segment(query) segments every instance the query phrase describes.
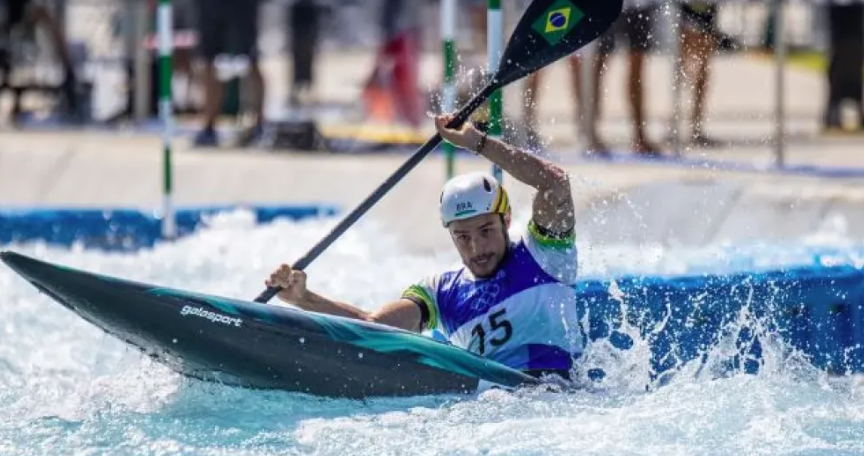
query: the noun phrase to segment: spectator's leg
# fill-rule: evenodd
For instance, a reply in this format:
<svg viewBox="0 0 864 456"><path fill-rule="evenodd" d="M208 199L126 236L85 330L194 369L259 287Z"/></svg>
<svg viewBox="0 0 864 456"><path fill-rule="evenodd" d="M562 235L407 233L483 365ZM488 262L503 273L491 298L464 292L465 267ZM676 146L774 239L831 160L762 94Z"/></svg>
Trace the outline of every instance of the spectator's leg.
<svg viewBox="0 0 864 456"><path fill-rule="evenodd" d="M486 56L487 32L487 4L486 0L470 0L465 2L470 10L471 23L473 28L473 32L472 36L474 39L475 48L483 51L483 55Z"/></svg>
<svg viewBox="0 0 864 456"><path fill-rule="evenodd" d="M855 126L856 129L864 128L864 4L859 3L855 3L851 6L854 8L850 15L858 20L852 24L852 34L853 40L850 44L852 50L850 54L851 58L851 66L855 70L852 74L850 80L851 84L850 91L850 98L855 101L858 112L858 125Z"/></svg>
<svg viewBox="0 0 864 456"><path fill-rule="evenodd" d="M591 99L592 103L593 114L587 127L590 138L587 153L607 155L611 152L608 147L600 138L598 127L602 112L602 83L606 73L606 66L609 56L614 52L616 35L620 26L620 21L598 39L594 59L592 88L594 95ZM577 120L583 115L579 109L583 99L582 68L581 64L583 57L575 53L570 59L571 71L571 80L576 100Z"/></svg>
<svg viewBox="0 0 864 456"><path fill-rule="evenodd" d="M179 112L187 112L194 111L192 99L192 89L196 83L196 77L193 64L194 51L190 48L175 48L172 62L174 75L185 75L187 79L186 88L186 96L185 103L177 106ZM194 16L194 8L197 6L193 0L172 0L174 14L173 19L173 30L175 33L182 32L187 32L195 27Z"/></svg>
<svg viewBox="0 0 864 456"><path fill-rule="evenodd" d="M824 129L833 129L840 128L841 124L840 113L840 102L842 98L840 95L837 67L841 64L838 53L838 49L843 37L841 33L843 29L838 25L842 20L843 6L837 5L826 5L829 12L829 27L830 40L828 48L828 61L827 72L828 94L823 122Z"/></svg>
<svg viewBox="0 0 864 456"><path fill-rule="evenodd" d="M691 142L702 147L716 146L717 142L706 135L704 129L705 103L710 74L710 61L718 45L718 35L716 31L716 6L707 7L703 10L697 10L686 4L683 6L682 48L684 73L691 82L693 89L693 109L691 115Z"/></svg>
<svg viewBox="0 0 864 456"><path fill-rule="evenodd" d="M204 80L205 98L203 110L203 128L196 139L196 145L218 145L215 129L215 125L220 112L222 101L223 90L222 83L218 80L213 60L206 60L206 65L204 71Z"/></svg>
<svg viewBox="0 0 864 456"><path fill-rule="evenodd" d="M31 3L27 11L27 19L30 24L43 26L47 32L52 43L57 52L65 71L68 73L67 76L72 75L74 69L69 52L67 42L60 26L47 9L43 5Z"/></svg>
<svg viewBox="0 0 864 456"><path fill-rule="evenodd" d="M648 144L644 111L644 93L642 80L645 57L645 53L634 51L629 53L628 91L630 107L633 125L633 130L634 144L633 148L635 152L648 152L657 150Z"/></svg>
<svg viewBox="0 0 864 456"><path fill-rule="evenodd" d="M537 118L539 91L542 78L543 68L529 75L526 79L523 91L523 121L526 130L526 134L529 144L535 146L539 145L539 127ZM524 10L530 5L530 1L521 0L513 3L519 9L518 14L524 14Z"/></svg>
<svg viewBox="0 0 864 456"><path fill-rule="evenodd" d="M361 95L365 105L366 116L369 120L388 122L394 121L396 108L395 104L391 98L390 86L392 78L391 68L395 59L394 50L395 48L393 38L401 4L401 0L385 0L381 12L379 25L381 38L379 43L376 57L369 76L366 81Z"/></svg>
<svg viewBox="0 0 864 456"><path fill-rule="evenodd" d="M259 127L263 125L265 117L264 111L265 83L260 69L260 65L257 59L252 62L249 75L251 84L250 87L252 99L252 107L254 118L254 126Z"/></svg>
<svg viewBox="0 0 864 456"><path fill-rule="evenodd" d="M291 6L291 21L293 72L293 78L290 93L290 100L292 105L305 104L313 84L315 53L318 41L320 7L312 0L301 0Z"/></svg>
<svg viewBox="0 0 864 456"><path fill-rule="evenodd" d="M260 0L233 0L236 6L234 10L239 43L239 52L243 53L248 56L250 63L249 84L254 122L252 126L244 133L240 141L242 146L249 145L261 139L263 133L264 113L265 85L259 63L259 54L257 43L259 33L258 20L258 14L260 6Z"/></svg>
<svg viewBox="0 0 864 456"><path fill-rule="evenodd" d="M860 107L862 96L862 66L864 66L864 49L862 49L862 26L864 5L858 4L829 6L830 34L830 52L828 72L829 93L824 122L825 128L841 128L841 114L840 109L842 101L846 99L856 100Z"/></svg>
<svg viewBox="0 0 864 456"><path fill-rule="evenodd" d="M654 22L655 7L648 7L625 12L622 16L626 22L627 32L630 49L628 83L629 102L633 121L633 151L640 154L655 155L661 152L660 148L647 139L647 125L645 117L644 97L644 65L652 45L653 36L652 29Z"/></svg>
<svg viewBox="0 0 864 456"><path fill-rule="evenodd" d="M69 107L74 114L78 109L78 102L76 90L77 81L67 42L60 26L47 9L42 5L34 3L29 3L25 12L27 24L44 27L56 51L64 69L64 79L62 85L62 89Z"/></svg>
<svg viewBox="0 0 864 456"><path fill-rule="evenodd" d="M194 140L195 145L202 146L214 146L218 144L218 139L215 129L215 125L221 110L223 88L221 82L218 80L214 63L216 57L223 49L223 42L221 36L225 22L221 21L225 14L225 5L219 0L199 0L197 11L198 12L199 50L205 62L204 77L204 85L205 97L203 109L203 127Z"/></svg>
<svg viewBox="0 0 864 456"><path fill-rule="evenodd" d="M530 148L540 148L539 126L537 116L540 85L543 77L542 74L545 70L541 69L529 75L526 79L523 91L523 120L527 142ZM530 4L530 1L522 0L514 3L519 10L520 16Z"/></svg>
<svg viewBox="0 0 864 456"><path fill-rule="evenodd" d="M393 88L396 92L394 97L404 119L414 128L418 128L423 117L424 106L418 92L419 66L419 38L420 30L416 24L400 32L397 42L397 50L393 70ZM406 8L402 13L412 14Z"/></svg>
<svg viewBox="0 0 864 456"><path fill-rule="evenodd" d="M694 97L693 112L691 116L691 136L693 141L698 144L704 146L711 146L714 142L704 133L705 101L709 82L710 70L710 64L711 54L716 50L716 41L712 36L708 36L704 34L700 34L696 38L696 48L695 53L697 65L694 86Z"/></svg>

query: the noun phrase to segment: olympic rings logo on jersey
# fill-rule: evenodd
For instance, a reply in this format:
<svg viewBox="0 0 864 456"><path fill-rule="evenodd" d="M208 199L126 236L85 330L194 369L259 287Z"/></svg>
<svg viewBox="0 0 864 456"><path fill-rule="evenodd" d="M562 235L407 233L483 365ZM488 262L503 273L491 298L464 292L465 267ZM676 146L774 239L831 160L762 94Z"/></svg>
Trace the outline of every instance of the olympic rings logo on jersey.
<svg viewBox="0 0 864 456"><path fill-rule="evenodd" d="M498 283L494 283L479 285L473 289L468 297L471 303L471 310L481 312L486 310L499 303L499 297L501 294L501 287Z"/></svg>

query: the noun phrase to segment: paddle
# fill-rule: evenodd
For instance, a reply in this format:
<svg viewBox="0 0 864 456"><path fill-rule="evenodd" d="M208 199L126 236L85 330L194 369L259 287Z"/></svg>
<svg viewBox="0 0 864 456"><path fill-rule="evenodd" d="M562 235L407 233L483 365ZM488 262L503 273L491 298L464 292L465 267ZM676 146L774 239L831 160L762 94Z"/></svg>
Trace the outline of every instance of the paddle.
<svg viewBox="0 0 864 456"><path fill-rule="evenodd" d="M534 0L524 12L505 48L498 70L486 86L461 109L447 126L451 128L459 128L477 108L481 105L497 90L548 65L590 43L610 27L620 14L623 0ZM378 201L443 140L437 132L365 200L350 213L304 256L297 260L292 267L299 270L304 269ZM268 287L254 301L262 303L267 302L280 291L279 287Z"/></svg>

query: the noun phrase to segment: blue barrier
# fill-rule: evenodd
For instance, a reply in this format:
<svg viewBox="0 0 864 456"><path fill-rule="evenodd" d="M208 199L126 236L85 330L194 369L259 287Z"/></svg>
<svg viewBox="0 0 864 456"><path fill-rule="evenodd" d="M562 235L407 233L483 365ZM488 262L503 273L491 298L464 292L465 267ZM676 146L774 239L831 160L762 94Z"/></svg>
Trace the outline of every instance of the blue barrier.
<svg viewBox="0 0 864 456"><path fill-rule="evenodd" d="M737 353L728 360L730 369L752 373L760 369L762 344L765 336L780 337L787 346L808 357L811 364L830 373L841 374L864 371L864 271L850 266L823 267L807 266L785 270L677 277L622 277L614 279L622 300L615 300L609 290L612 281L584 280L577 285L579 310L588 320L587 336L590 340L609 339L618 349L627 349L632 340L620 331L623 317L630 327L637 329L642 339L647 341L652 350L652 367L656 377L672 371L702 356L724 336L736 337ZM747 318L739 318L743 310L749 314Z"/></svg>
<svg viewBox="0 0 864 456"><path fill-rule="evenodd" d="M109 209L30 209L0 209L0 244L40 241L55 245L69 246L77 244L87 248L97 248L112 251L131 251L152 246L163 239L161 233L161 218L157 213L140 210L119 208ZM299 219L322 216L333 216L338 212L336 207L327 205L265 206L240 206L255 213L257 223L266 223L278 218ZM208 206L191 208L181 208L176 211L177 234L184 237L200 227L205 218L238 207L230 206Z"/></svg>
<svg viewBox="0 0 864 456"><path fill-rule="evenodd" d="M589 340L606 339L620 349L628 349L633 342L622 329L622 323L636 330L651 348L653 376L660 381L685 364L701 358L724 337L734 337L737 349L728 359L729 369L753 373L760 369L764 336L781 337L788 347L800 351L816 367L835 374L864 372L864 270L851 266L824 266L815 261L804 266L755 272L747 271L724 274L696 274L674 277L624 275L609 279L583 278L577 284L577 308L588 323L586 329ZM68 246L74 243L89 248L129 251L152 246L161 239L158 214L133 209L58 209L54 210L0 209L0 245L15 242L39 241ZM305 205L244 207L254 212L258 223L266 223L282 217L293 219L336 215L338 211L334 206ZM179 235L187 235L199 228L205 217L234 208L229 206L179 209L176 213ZM610 292L613 282L618 292ZM748 318L739 318L746 310Z"/></svg>

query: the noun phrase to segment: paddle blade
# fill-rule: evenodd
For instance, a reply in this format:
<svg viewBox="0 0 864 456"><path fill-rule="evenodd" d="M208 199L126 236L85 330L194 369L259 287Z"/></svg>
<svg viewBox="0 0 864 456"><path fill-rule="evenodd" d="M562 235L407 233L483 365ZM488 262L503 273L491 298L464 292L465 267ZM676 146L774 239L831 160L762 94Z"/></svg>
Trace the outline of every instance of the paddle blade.
<svg viewBox="0 0 864 456"><path fill-rule="evenodd" d="M547 65L563 57L576 51L601 35L615 22L621 13L623 0L534 0L526 9L509 40L505 49L497 72L492 82L495 87L501 87L530 74Z"/></svg>

